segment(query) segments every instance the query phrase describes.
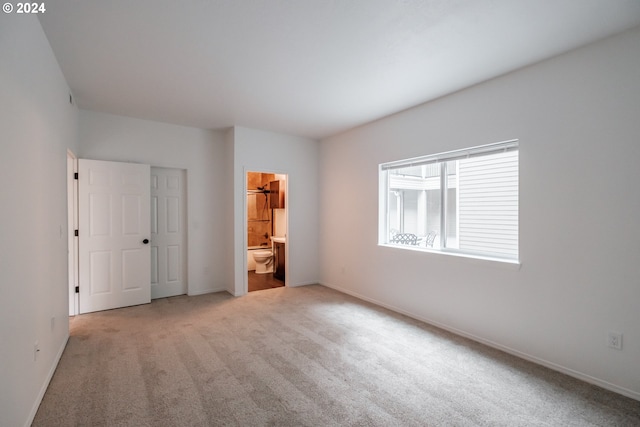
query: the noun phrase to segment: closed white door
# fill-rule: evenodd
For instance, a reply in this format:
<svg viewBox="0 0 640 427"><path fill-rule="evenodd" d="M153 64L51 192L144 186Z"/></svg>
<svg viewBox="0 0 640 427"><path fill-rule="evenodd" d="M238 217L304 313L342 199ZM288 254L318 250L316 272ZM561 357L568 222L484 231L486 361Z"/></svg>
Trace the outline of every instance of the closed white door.
<svg viewBox="0 0 640 427"><path fill-rule="evenodd" d="M79 217L79 305L80 313L85 313L147 303L150 301L150 167L146 165L78 159Z"/></svg>
<svg viewBox="0 0 640 427"><path fill-rule="evenodd" d="M152 167L151 172L151 299L187 294L186 255L186 209L185 198L186 186L185 171L177 169L158 168Z"/></svg>

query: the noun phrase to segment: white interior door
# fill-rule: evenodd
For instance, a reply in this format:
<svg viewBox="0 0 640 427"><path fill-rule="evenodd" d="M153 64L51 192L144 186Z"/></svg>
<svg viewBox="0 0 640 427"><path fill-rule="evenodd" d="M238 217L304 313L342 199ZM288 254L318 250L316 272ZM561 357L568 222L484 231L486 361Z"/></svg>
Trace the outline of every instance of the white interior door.
<svg viewBox="0 0 640 427"><path fill-rule="evenodd" d="M185 190L186 184L185 171L177 169L158 168L152 167L151 172L151 299L187 294L186 259L186 219Z"/></svg>
<svg viewBox="0 0 640 427"><path fill-rule="evenodd" d="M80 313L84 313L141 304L150 303L150 247L149 243L150 231L150 167L146 165L78 159L79 215L79 305Z"/></svg>

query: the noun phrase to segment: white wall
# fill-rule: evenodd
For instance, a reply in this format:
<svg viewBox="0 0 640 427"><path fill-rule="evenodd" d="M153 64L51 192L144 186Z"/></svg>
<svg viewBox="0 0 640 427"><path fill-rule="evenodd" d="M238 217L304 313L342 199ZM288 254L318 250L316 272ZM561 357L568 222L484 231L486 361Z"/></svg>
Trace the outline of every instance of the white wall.
<svg viewBox="0 0 640 427"><path fill-rule="evenodd" d="M640 139L640 29L636 29L370 124L321 142L320 257L322 283L445 327L633 397L640 400L640 223ZM499 264L377 246L378 163L505 140L520 139L520 270L507 268ZM608 330L624 333L623 351L606 348Z"/></svg>
<svg viewBox="0 0 640 427"><path fill-rule="evenodd" d="M28 426L32 420L68 338L67 245L66 148L76 151L77 110L69 101L69 89L37 18L33 16L2 13L0 17L0 154L0 195L2 202L0 213L0 268L2 280L0 287L0 426ZM40 350L34 362L34 342L39 341Z"/></svg>
<svg viewBox="0 0 640 427"><path fill-rule="evenodd" d="M224 187L230 185L227 175L228 164L225 160L227 147L224 141L224 133L88 111L80 110L79 124L80 158L115 161L144 163L152 166L185 169L187 173L188 259L188 295L226 290L230 267L225 261L226 215L224 210L232 210L224 200Z"/></svg>
<svg viewBox="0 0 640 427"><path fill-rule="evenodd" d="M318 193L319 189L318 172L318 142L310 139L257 130L236 126L227 136L233 139L234 167L234 264L234 289L228 290L235 295L241 295L246 292L246 229L245 208L246 194L245 179L247 171L269 172L287 174L287 205L288 225L286 253L286 282L288 286L298 286L318 282L319 275L318 266Z"/></svg>

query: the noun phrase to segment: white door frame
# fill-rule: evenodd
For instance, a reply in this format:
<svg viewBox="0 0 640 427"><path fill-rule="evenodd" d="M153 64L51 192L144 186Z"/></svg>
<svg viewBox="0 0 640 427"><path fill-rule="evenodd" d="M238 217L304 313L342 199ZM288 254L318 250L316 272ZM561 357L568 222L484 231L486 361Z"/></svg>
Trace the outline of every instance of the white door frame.
<svg viewBox="0 0 640 427"><path fill-rule="evenodd" d="M74 234L78 227L78 181L74 178L78 170L77 156L69 149L67 151L67 210L68 222L67 226L68 242L68 279L69 287L68 291L69 301L69 315L73 316L77 315L79 306L78 295L75 290L78 285L78 237Z"/></svg>
<svg viewBox="0 0 640 427"><path fill-rule="evenodd" d="M289 172L271 170L260 167L250 168L245 166L243 169L243 242L243 272L242 291L238 296L248 294L248 216L247 195L248 187L247 176L249 172L265 173L286 176L285 185L285 214L287 227L285 250L285 287L287 287L290 279L289 266L290 231L289 208L289 184L290 176Z"/></svg>

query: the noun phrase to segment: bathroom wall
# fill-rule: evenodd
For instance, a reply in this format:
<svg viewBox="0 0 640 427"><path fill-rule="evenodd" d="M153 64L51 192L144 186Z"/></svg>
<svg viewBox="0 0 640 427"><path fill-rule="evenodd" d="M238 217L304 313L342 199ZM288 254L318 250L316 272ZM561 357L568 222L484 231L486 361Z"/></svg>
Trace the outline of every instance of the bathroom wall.
<svg viewBox="0 0 640 427"><path fill-rule="evenodd" d="M274 209L274 232L274 236L282 237L286 237L287 233L287 221L286 204L285 208L279 209ZM276 174L274 179L281 181L281 185L280 192L284 191L286 193L286 175L280 174ZM286 194L285 198L286 201Z"/></svg>
<svg viewBox="0 0 640 427"><path fill-rule="evenodd" d="M248 247L262 246L265 247L271 247L272 225L272 212L269 201L270 194L254 193L247 192L247 243ZM275 174L269 173L247 172L247 190L255 190L259 188L269 189L269 183L275 179Z"/></svg>

